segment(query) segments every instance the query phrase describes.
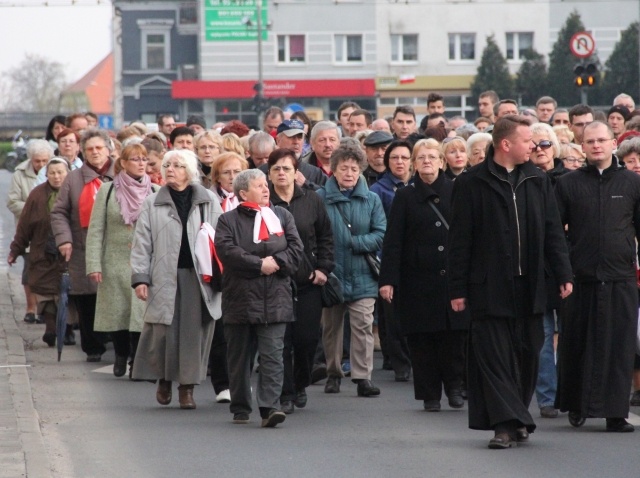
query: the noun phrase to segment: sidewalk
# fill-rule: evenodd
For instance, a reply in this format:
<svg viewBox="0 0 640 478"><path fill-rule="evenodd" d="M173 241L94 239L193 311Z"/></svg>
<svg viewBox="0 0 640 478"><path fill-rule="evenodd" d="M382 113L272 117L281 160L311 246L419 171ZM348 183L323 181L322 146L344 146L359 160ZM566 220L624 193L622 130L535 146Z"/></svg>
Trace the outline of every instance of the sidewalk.
<svg viewBox="0 0 640 478"><path fill-rule="evenodd" d="M26 361L24 343L17 326L15 314L24 311L24 298L12 295L7 266L0 266L0 330L0 475L7 478L21 477L40 478L50 478L51 474L48 458L39 424L39 417L33 405L29 373Z"/></svg>

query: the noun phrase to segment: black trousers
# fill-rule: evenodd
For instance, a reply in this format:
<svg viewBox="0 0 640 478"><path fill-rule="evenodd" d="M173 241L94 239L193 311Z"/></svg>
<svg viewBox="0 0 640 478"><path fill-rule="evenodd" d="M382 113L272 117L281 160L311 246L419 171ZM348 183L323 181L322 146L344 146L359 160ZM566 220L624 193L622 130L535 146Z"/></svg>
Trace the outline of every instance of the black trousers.
<svg viewBox="0 0 640 478"><path fill-rule="evenodd" d="M130 358L132 363L134 359L141 333L139 332L131 332L128 330L121 330L109 333L112 339L115 355Z"/></svg>
<svg viewBox="0 0 640 478"><path fill-rule="evenodd" d="M440 332L413 334L407 336L407 341L413 367L414 396L416 400L440 400L443 386L447 394L452 390L460 390L462 386L464 373L464 342L467 331L438 331Z"/></svg>
<svg viewBox="0 0 640 478"><path fill-rule="evenodd" d="M78 316L82 351L89 355L98 354L103 355L106 349L104 345L105 337L104 333L94 331L94 325L96 301L96 294L89 294L85 295L69 295L69 301L73 303L77 311Z"/></svg>
<svg viewBox="0 0 640 478"><path fill-rule="evenodd" d="M221 319L216 321L209 358L210 379L215 393L218 394L223 391L229 389L229 377L227 357L227 342L225 338L223 321Z"/></svg>
<svg viewBox="0 0 640 478"><path fill-rule="evenodd" d="M320 337L320 325L322 313L322 304L320 287L312 285L298 290L297 302L294 302L296 321L287 324L284 341L283 357L284 367L284 378L281 401L295 400L296 391L303 390L311 384L311 372L317 347Z"/></svg>
<svg viewBox="0 0 640 478"><path fill-rule="evenodd" d="M383 329L386 331L381 339L381 344L383 355L389 358L392 368L396 374L401 374L410 372L412 367L410 355L410 351L399 320L394 316L394 306L378 297L376 306L378 312L379 330Z"/></svg>

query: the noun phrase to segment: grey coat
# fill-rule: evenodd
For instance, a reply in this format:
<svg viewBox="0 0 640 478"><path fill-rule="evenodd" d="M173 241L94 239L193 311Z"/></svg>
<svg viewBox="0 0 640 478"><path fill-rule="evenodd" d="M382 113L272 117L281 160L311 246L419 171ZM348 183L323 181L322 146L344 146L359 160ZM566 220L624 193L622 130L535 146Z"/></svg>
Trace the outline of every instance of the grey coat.
<svg viewBox="0 0 640 478"><path fill-rule="evenodd" d="M98 177L98 173L85 163L82 167L69 173L61 187L51 213L51 225L57 247L67 243L72 243L72 253L69 265L69 270L71 282L71 295L83 295L96 294L97 286L89 280L86 274L86 265L85 261L86 251L86 240L88 228L82 228L80 224L79 207L79 199L85 185ZM104 179L109 181L113 180L114 175L112 163Z"/></svg>
<svg viewBox="0 0 640 478"><path fill-rule="evenodd" d="M131 254L132 286L147 284L149 288L143 320L147 323L170 325L173 319L177 290L177 279L178 261L182 237L182 225L178 213L167 186L163 186L158 192L147 197L143 204L142 211L137 221ZM216 320L221 317L221 300L220 293L214 292L210 285L204 282L197 268L197 261L195 255L195 241L202 222L199 205L203 203L204 220L215 228L222 211L219 203L215 198L212 192L199 185L190 185L193 189L192 204L187 226L189 244L199 281L201 295L211 316Z"/></svg>

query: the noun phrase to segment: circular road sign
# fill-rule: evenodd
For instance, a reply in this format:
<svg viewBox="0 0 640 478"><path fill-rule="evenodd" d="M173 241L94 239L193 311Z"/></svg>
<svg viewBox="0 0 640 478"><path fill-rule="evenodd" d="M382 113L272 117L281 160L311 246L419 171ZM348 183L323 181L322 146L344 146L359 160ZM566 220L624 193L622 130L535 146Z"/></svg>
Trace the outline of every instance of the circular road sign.
<svg viewBox="0 0 640 478"><path fill-rule="evenodd" d="M590 57L593 53L595 49L595 42L593 38L590 33L584 32L578 32L571 37L570 44L570 49L572 54L577 57L582 59Z"/></svg>

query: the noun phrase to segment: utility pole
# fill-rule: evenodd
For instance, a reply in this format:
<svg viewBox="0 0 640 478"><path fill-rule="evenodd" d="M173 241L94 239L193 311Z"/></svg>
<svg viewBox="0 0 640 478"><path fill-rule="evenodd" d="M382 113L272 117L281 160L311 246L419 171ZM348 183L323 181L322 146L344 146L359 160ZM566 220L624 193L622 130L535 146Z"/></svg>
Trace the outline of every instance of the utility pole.
<svg viewBox="0 0 640 478"><path fill-rule="evenodd" d="M261 106L263 103L264 86L263 81L263 69L262 40L262 0L256 0L257 23L258 45L258 94ZM263 128L263 113L260 109L258 112L258 126L261 131Z"/></svg>

